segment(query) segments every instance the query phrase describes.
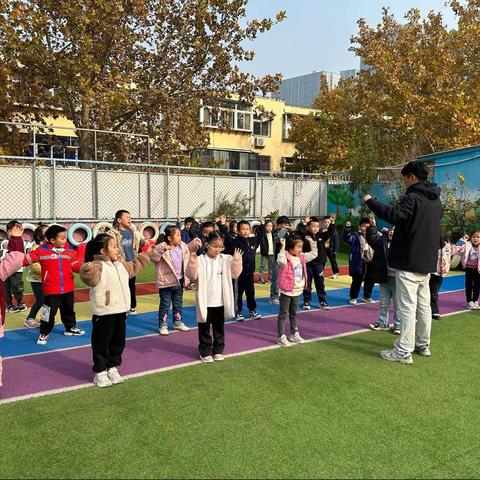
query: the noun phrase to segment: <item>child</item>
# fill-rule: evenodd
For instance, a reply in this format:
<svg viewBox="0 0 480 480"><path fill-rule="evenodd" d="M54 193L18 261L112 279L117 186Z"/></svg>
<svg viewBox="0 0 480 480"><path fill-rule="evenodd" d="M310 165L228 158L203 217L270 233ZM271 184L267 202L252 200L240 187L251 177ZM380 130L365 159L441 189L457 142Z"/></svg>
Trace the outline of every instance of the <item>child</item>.
<svg viewBox="0 0 480 480"><path fill-rule="evenodd" d="M325 248L327 252L327 256L331 266L332 272L331 280L332 279L336 280L339 275L339 270L336 255L339 250L339 241L338 234L335 228L336 215L332 214L326 218L324 224L324 228L328 229L329 225L333 225L332 233L328 240L325 243Z"/></svg>
<svg viewBox="0 0 480 480"><path fill-rule="evenodd" d="M250 223L244 219L238 223L238 235L232 242L228 241L225 246L228 254L232 255L236 249L240 249L243 253L243 265L242 272L236 283L236 290L237 308L235 317L237 321L244 321L243 311L243 294L246 293L247 303L250 319L260 319L261 315L256 312L256 307L254 279L256 252L264 236L265 227L264 226L264 219L260 217L260 225L256 235L252 238Z"/></svg>
<svg viewBox="0 0 480 480"><path fill-rule="evenodd" d="M465 271L465 289L467 305L469 310L476 310L480 309L478 301L480 293L480 231L476 231L470 236L470 240L465 241L462 245L457 245L453 247L452 255L461 254L461 259L462 265Z"/></svg>
<svg viewBox="0 0 480 480"><path fill-rule="evenodd" d="M94 384L99 387L106 387L124 382L117 369L121 365L126 336L126 317L131 305L130 300L129 278L136 276L151 261L146 253L139 253L131 262L127 262L120 256L116 241L110 234L102 233L86 244L85 263L80 270L80 277L84 283L90 287L90 298L92 309L92 336L91 340L93 357Z"/></svg>
<svg viewBox="0 0 480 480"><path fill-rule="evenodd" d="M24 302L24 290L23 273L24 269L22 266L19 270L6 279L4 283L5 295L7 306L7 313L16 313L28 310ZM21 227L21 223L16 220L12 220L6 224L7 238L2 243L1 248L2 252L0 258L3 259L8 252L8 245L12 230L16 225ZM30 246L27 242L23 241L24 247L24 252ZM16 301L18 306L14 306L12 296Z"/></svg>
<svg viewBox="0 0 480 480"><path fill-rule="evenodd" d="M355 305L359 294L362 283L364 284L364 293L362 303L373 303L371 297L374 285L374 283L371 278L371 270L368 268L373 258L373 250L368 244L365 237L367 228L370 224L370 218L361 218L358 232L353 233L351 230L351 222L347 221L344 230L344 240L350 246L349 265L349 274L352 278L350 293L350 304Z"/></svg>
<svg viewBox="0 0 480 480"><path fill-rule="evenodd" d="M31 308L27 318L24 323L24 326L31 330L39 327L36 321L37 314L41 309L44 302L44 297L42 287L42 280L40 263L36 262L29 267L27 275L27 279L30 283L32 291L34 295L35 301ZM39 225L35 230L33 235L34 241L30 251L36 250L39 246L43 244L45 240L45 232L48 227L47 225Z"/></svg>
<svg viewBox="0 0 480 480"><path fill-rule="evenodd" d="M265 224L265 235L260 245L261 260L259 272L259 283L265 284L264 274L265 270L268 266L269 277L271 282L273 265L275 261L273 238L273 234L272 234L274 225L272 221L268 220Z"/></svg>
<svg viewBox="0 0 480 480"><path fill-rule="evenodd" d="M281 240L288 237L291 227L291 223L288 217L284 216L279 216L276 221L277 225L272 233L274 245L274 261L271 273L270 302L272 304L279 304L279 300L278 277L279 269L277 261L279 253L281 249Z"/></svg>
<svg viewBox="0 0 480 480"><path fill-rule="evenodd" d="M301 344L305 342L298 332L297 321L297 308L300 296L304 289L307 277L307 262L311 262L317 255L317 242L307 235L306 240L310 243L311 251L304 254L302 250L304 242L301 237L296 234L292 234L287 238L281 240L281 249L278 256L279 271L278 282L280 289L280 309L278 319L278 338L277 343L284 347L289 347L294 343ZM285 333L285 322L288 313L290 321L290 330L291 334L287 340Z"/></svg>
<svg viewBox="0 0 480 480"><path fill-rule="evenodd" d="M429 283L431 299L432 320L441 320L441 316L439 310L439 291L443 282L443 278L446 276L450 269L450 264L452 249L451 244L445 239L445 234L442 229L441 233L439 245L437 267L436 271L431 273Z"/></svg>
<svg viewBox="0 0 480 480"><path fill-rule="evenodd" d="M77 251L67 245L67 229L58 225L52 225L46 230L45 235L46 242L27 254L23 263L26 266L39 262L41 267L42 283L42 289L45 296L40 325L40 334L36 344L45 345L54 326L56 313L60 308L61 320L65 327L64 336L81 336L85 334L84 330L76 328L76 317L74 309L74 281L73 272L79 272L81 265L81 261L78 257Z"/></svg>
<svg viewBox="0 0 480 480"><path fill-rule="evenodd" d="M238 234L237 227L238 222L236 220L232 220L229 224L228 234L225 236L229 238L229 240L232 240L237 237Z"/></svg>
<svg viewBox="0 0 480 480"><path fill-rule="evenodd" d="M366 233L366 239L368 243L374 251L373 258L370 266L372 281L380 284L380 303L378 321L369 324L370 329L377 331L390 331L389 318L390 303L393 302L394 308L394 318L393 333L399 335L400 333L400 323L395 306L396 291L395 284L395 276L393 271L389 270L388 265L388 254L390 243L393 237L394 231L394 227L385 231L383 235L378 235L375 218L370 219L371 226L368 227Z"/></svg>
<svg viewBox="0 0 480 480"><path fill-rule="evenodd" d="M121 258L128 262L132 261L139 252L145 242L132 223L130 213L126 210L120 210L116 212L113 224L113 228L107 232L116 239L117 245ZM129 279L129 287L131 295L131 306L127 315L136 315L137 300L136 297L136 278L135 276Z"/></svg>
<svg viewBox="0 0 480 480"><path fill-rule="evenodd" d="M208 235L215 230L215 226L214 226L213 222L208 221L201 224L198 222L194 222L191 226L190 231L190 235L192 239L199 238L202 244L202 246L198 249L197 254L202 255L206 253L205 246Z"/></svg>
<svg viewBox="0 0 480 480"><path fill-rule="evenodd" d="M159 290L160 301L159 310L159 334L164 336L169 335L167 319L171 304L173 309L173 329L181 331L189 331L189 328L183 323L182 318L183 291L185 283L185 269L188 264L190 253L192 251L197 251L201 244L200 240L196 239L187 245L181 239L181 235L180 231L177 227L172 226L165 228L165 242L156 246L151 258L155 264L156 272L156 285Z"/></svg>
<svg viewBox="0 0 480 480"><path fill-rule="evenodd" d="M312 286L312 280L315 284L316 290L320 308L326 310L330 308L327 301L327 296L325 288L324 275L324 270L327 256L325 244L332 234L334 227L328 223L327 228L320 228L320 220L316 217L306 217L307 223L305 232L300 235L304 240L308 236L317 242L317 247L318 255L312 260L307 262L307 275L303 297L304 301L303 310L311 310ZM303 253L307 253L311 251L309 242L304 241L303 246Z"/></svg>
<svg viewBox="0 0 480 480"><path fill-rule="evenodd" d="M4 335L4 322L6 311L5 292L3 283L8 276L16 272L22 266L24 258L24 245L21 238L23 231L22 227L17 223L11 230L11 234L8 242L7 249L8 252L0 263L0 340ZM2 359L0 354L0 386L2 386Z"/></svg>
<svg viewBox="0 0 480 480"><path fill-rule="evenodd" d="M184 221L184 225L182 229L181 230L181 239L184 243L189 244L192 240L191 236L189 231L191 226L194 221L194 217L186 217ZM180 228L180 225L179 218L177 218L177 227Z"/></svg>
<svg viewBox="0 0 480 480"><path fill-rule="evenodd" d="M211 232L206 239L206 254L198 256L192 251L186 271L186 276L197 285L196 296L196 306L198 329L200 358L202 362L209 363L223 360L224 342L224 321L233 317L235 313L235 302L232 284L232 279L237 279L242 271L242 250L236 249L233 256L220 253L224 250L224 241L218 232ZM210 325L213 331L213 343L210 333Z"/></svg>

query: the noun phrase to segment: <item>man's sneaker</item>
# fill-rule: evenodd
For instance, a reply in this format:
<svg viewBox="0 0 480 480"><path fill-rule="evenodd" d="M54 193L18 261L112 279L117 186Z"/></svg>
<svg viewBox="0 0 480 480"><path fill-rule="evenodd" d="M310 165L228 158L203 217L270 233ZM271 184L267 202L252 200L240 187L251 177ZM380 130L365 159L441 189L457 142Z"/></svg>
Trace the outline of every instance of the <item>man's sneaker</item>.
<svg viewBox="0 0 480 480"><path fill-rule="evenodd" d="M418 354L422 356L431 356L431 352L429 348L430 347L425 347L420 349L416 347L414 351Z"/></svg>
<svg viewBox="0 0 480 480"><path fill-rule="evenodd" d="M165 324L162 323L159 328L159 334L162 336L168 336L169 334L168 326L165 322Z"/></svg>
<svg viewBox="0 0 480 480"><path fill-rule="evenodd" d="M35 319L31 318L27 318L24 323L24 326L29 329L34 329L38 328L38 324L36 323Z"/></svg>
<svg viewBox="0 0 480 480"><path fill-rule="evenodd" d="M349 304L354 305L358 304L357 303L357 299L350 299L349 302Z"/></svg>
<svg viewBox="0 0 480 480"><path fill-rule="evenodd" d="M27 310L27 306L23 303L20 303L18 306L18 311L21 312L25 311Z"/></svg>
<svg viewBox="0 0 480 480"><path fill-rule="evenodd" d="M174 324L174 329L177 330L184 332L186 332L190 330L183 322L179 322Z"/></svg>
<svg viewBox="0 0 480 480"><path fill-rule="evenodd" d="M374 303L374 300L370 298L362 298L361 302L363 303L370 304Z"/></svg>
<svg viewBox="0 0 480 480"><path fill-rule="evenodd" d="M205 363L213 363L214 361L214 360L213 356L209 355L210 356L204 356L206 357L200 356L201 361Z"/></svg>
<svg viewBox="0 0 480 480"><path fill-rule="evenodd" d="M333 274L333 276L332 274L331 279L336 280L338 278L339 274L337 273Z"/></svg>
<svg viewBox="0 0 480 480"><path fill-rule="evenodd" d="M291 347L292 345L287 339L286 335L282 335L282 336L278 338L276 343L282 346L283 347Z"/></svg>
<svg viewBox="0 0 480 480"><path fill-rule="evenodd" d="M40 345L46 345L48 340L49 335L40 334L37 340L37 344Z"/></svg>
<svg viewBox="0 0 480 480"><path fill-rule="evenodd" d="M295 332L295 334L291 335L288 339L289 342L294 343L301 344L305 343L305 340L300 336L299 332Z"/></svg>
<svg viewBox="0 0 480 480"><path fill-rule="evenodd" d="M475 309L478 310L480 309L480 306L477 300L476 302L474 302Z"/></svg>
<svg viewBox="0 0 480 480"><path fill-rule="evenodd" d="M432 319L435 320L441 320L441 315L439 314L432 314Z"/></svg>
<svg viewBox="0 0 480 480"><path fill-rule="evenodd" d="M270 304L273 304L277 305L281 302L279 302L279 298L277 297L270 297Z"/></svg>
<svg viewBox="0 0 480 480"><path fill-rule="evenodd" d="M311 306L310 303L306 302L303 305L303 310L311 310Z"/></svg>
<svg viewBox="0 0 480 480"><path fill-rule="evenodd" d="M476 309L475 302L471 301L472 302L468 302L468 309L470 310L474 310Z"/></svg>
<svg viewBox="0 0 480 480"><path fill-rule="evenodd" d="M374 322L376 323L371 323L370 322L369 327L371 330L380 331L387 331L390 329L389 325L385 325L378 322Z"/></svg>
<svg viewBox="0 0 480 480"><path fill-rule="evenodd" d="M239 322L243 322L244 321L244 317L242 313L237 313L235 316L235 321Z"/></svg>
<svg viewBox="0 0 480 480"><path fill-rule="evenodd" d="M413 363L413 359L411 354L407 355L403 355L399 354L396 350L385 350L380 352L380 357L386 360L394 362L399 362L403 364L411 364Z"/></svg>
<svg viewBox="0 0 480 480"><path fill-rule="evenodd" d="M113 368L108 369L107 373L108 377L113 385L123 383L124 381L123 377L119 374L118 369L115 367L111 367Z"/></svg>
<svg viewBox="0 0 480 480"><path fill-rule="evenodd" d="M262 318L262 316L255 311L251 311L249 314L249 318L253 320L257 320Z"/></svg>
<svg viewBox="0 0 480 480"><path fill-rule="evenodd" d="M136 308L131 308L127 313L128 316L133 316L137 315L137 313Z"/></svg>
<svg viewBox="0 0 480 480"><path fill-rule="evenodd" d="M103 372L96 373L95 378L94 376L93 383L98 387L103 388L107 387L112 386L112 382L108 375L107 371L103 371Z"/></svg>
<svg viewBox="0 0 480 480"><path fill-rule="evenodd" d="M319 305L322 310L329 310L330 308L330 307L326 301L323 301L322 303L321 301Z"/></svg>
<svg viewBox="0 0 480 480"><path fill-rule="evenodd" d="M213 357L214 361L223 361L225 357L224 358L223 354L214 354Z"/></svg>
<svg viewBox="0 0 480 480"><path fill-rule="evenodd" d="M401 331L400 333L400 328L399 326L395 326L393 330L393 333L396 335L400 335Z"/></svg>
<svg viewBox="0 0 480 480"><path fill-rule="evenodd" d="M21 311L16 307L12 305L10 306L8 306L6 310L8 314L9 313L17 313Z"/></svg>
<svg viewBox="0 0 480 480"><path fill-rule="evenodd" d="M85 333L85 331L81 329L74 327L69 330L65 330L64 335L67 336L83 336Z"/></svg>

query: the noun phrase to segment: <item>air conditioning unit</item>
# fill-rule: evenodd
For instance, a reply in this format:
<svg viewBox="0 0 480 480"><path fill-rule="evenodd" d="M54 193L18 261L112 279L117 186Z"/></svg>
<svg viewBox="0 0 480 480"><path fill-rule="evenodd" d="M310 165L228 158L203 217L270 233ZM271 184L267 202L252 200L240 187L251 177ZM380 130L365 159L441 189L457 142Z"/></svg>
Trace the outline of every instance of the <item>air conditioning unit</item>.
<svg viewBox="0 0 480 480"><path fill-rule="evenodd" d="M264 138L260 138L256 137L254 139L254 146L258 148L264 148L266 143Z"/></svg>

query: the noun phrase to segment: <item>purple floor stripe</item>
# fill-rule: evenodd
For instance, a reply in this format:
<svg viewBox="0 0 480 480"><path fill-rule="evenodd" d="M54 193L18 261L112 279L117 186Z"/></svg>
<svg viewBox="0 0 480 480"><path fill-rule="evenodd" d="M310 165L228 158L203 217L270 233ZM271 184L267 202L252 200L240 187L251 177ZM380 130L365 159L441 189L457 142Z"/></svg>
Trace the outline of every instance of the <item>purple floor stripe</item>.
<svg viewBox="0 0 480 480"><path fill-rule="evenodd" d="M4 359L4 385L0 390L0 400L80 385L90 382L92 378L91 365L91 347L80 348L15 358ZM196 329L185 333L176 333L168 337L152 336L129 340L124 353L121 373L126 375L173 366L198 360L197 348L198 342ZM378 309L378 303L338 308L327 311L300 312L299 317L299 327L301 335L306 339L325 337L351 332L368 327L369 323L376 320ZM276 337L276 316L260 320L226 325L226 345L225 354L233 354L274 345ZM444 315L465 309L464 292L452 292L441 295L441 310ZM289 327L287 319L287 332Z"/></svg>

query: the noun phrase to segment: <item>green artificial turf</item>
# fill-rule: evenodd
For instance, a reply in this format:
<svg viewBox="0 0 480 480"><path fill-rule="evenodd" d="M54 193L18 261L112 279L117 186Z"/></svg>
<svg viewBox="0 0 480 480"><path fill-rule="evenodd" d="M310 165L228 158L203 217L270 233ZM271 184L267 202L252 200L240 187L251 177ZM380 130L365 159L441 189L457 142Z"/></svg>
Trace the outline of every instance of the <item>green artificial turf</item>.
<svg viewBox="0 0 480 480"><path fill-rule="evenodd" d="M223 364L199 365L128 380L124 384L105 389L92 388L14 403L0 406L0 427L2 444L0 478L478 478L480 473L479 359L478 340L479 312L450 316L434 324L431 358L415 356L414 364L408 366L380 360L378 350L391 347L394 336L383 332L370 332L284 349L273 350L227 359Z"/></svg>

